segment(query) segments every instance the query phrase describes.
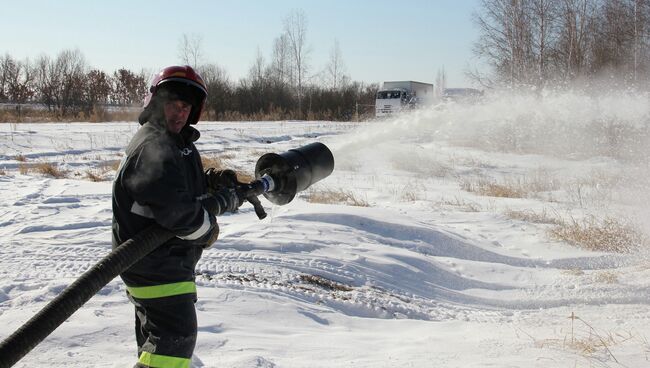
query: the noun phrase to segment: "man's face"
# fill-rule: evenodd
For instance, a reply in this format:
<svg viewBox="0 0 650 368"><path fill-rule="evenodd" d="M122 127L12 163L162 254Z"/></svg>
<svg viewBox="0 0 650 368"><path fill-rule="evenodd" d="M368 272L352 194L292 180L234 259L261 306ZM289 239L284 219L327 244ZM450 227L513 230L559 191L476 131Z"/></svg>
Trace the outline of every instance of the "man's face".
<svg viewBox="0 0 650 368"><path fill-rule="evenodd" d="M187 121L193 105L181 100L171 100L164 103L164 114L168 130L174 133L179 133L185 125Z"/></svg>

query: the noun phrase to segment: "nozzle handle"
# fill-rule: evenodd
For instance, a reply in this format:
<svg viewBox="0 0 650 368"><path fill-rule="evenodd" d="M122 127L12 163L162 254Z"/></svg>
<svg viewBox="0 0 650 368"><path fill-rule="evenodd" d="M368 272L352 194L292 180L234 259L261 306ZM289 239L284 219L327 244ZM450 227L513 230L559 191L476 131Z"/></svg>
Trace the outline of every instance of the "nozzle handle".
<svg viewBox="0 0 650 368"><path fill-rule="evenodd" d="M275 184L273 178L268 175L264 175L263 177L248 184L242 185L237 187L236 190L240 192L243 198L253 205L257 217L261 220L267 217L265 210L257 196L275 189Z"/></svg>
<svg viewBox="0 0 650 368"><path fill-rule="evenodd" d="M261 220L267 217L267 214L264 209L258 197L256 196L250 196L246 198L248 202L250 202L253 206L256 214L259 220L260 219Z"/></svg>

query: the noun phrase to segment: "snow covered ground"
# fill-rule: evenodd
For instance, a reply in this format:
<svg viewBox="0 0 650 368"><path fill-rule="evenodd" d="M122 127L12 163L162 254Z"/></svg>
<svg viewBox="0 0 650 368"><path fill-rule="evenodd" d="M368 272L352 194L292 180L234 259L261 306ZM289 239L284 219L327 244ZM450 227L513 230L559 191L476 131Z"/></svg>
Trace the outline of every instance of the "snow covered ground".
<svg viewBox="0 0 650 368"><path fill-rule="evenodd" d="M222 232L219 243L205 252L197 268L199 289L199 339L193 363L198 367L648 367L650 351L650 260L645 246L633 247L629 253L584 250L549 236L556 223L588 218L629 220L648 233L648 151L642 136L627 137L625 129L647 129L650 113L647 96L590 97L577 94L536 98L521 96L502 98L471 106L447 105L382 122L360 123L308 122L200 122L202 155L220 158L231 167L251 173L259 156L319 141L331 147L337 164L334 173L283 207L262 200L270 216L260 222L248 204L239 213L220 218ZM9 335L110 250L111 180L114 166L138 125L134 123L66 123L58 124L0 124L0 339ZM20 367L126 367L136 362L132 307L126 299L124 285L116 278L15 366ZM496 197L479 192L486 182L524 190L518 196ZM66 174L57 179L38 172L37 165L52 162ZM609 141L595 120L618 132ZM311 199L320 195L331 198L320 204ZM614 144L626 139L625 150Z"/></svg>

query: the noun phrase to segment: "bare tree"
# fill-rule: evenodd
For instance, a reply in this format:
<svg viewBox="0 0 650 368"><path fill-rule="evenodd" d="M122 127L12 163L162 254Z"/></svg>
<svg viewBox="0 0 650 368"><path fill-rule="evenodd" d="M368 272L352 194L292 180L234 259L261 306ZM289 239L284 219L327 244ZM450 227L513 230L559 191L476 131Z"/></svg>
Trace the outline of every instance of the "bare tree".
<svg viewBox="0 0 650 368"><path fill-rule="evenodd" d="M32 66L28 58L21 62L15 62L10 65L14 66L9 70L7 84L7 95L10 101L20 104L27 102L34 94L34 74Z"/></svg>
<svg viewBox="0 0 650 368"><path fill-rule="evenodd" d="M34 64L33 70L35 89L39 96L41 101L50 109L55 108L63 115L76 112L80 110L83 104L84 96L86 89L86 72L87 66L84 57L78 49L74 50L65 50L59 53L55 59L51 59L45 55L39 56Z"/></svg>
<svg viewBox="0 0 650 368"><path fill-rule="evenodd" d="M596 4L591 0L562 0L560 6L560 21L558 37L558 43L556 47L558 67L565 77L565 81L587 73L593 46L594 23L596 8Z"/></svg>
<svg viewBox="0 0 650 368"><path fill-rule="evenodd" d="M484 77L474 72L473 76L483 81L492 79L510 85L530 84L542 86L553 79L566 82L593 75L607 69L632 70L635 77L639 69L640 51L646 50L648 21L648 0L481 0L481 9L474 17L481 33L480 37L474 48L475 54L487 61L494 73L493 77Z"/></svg>
<svg viewBox="0 0 650 368"><path fill-rule="evenodd" d="M328 86L334 90L342 88L348 83L350 78L346 74L346 70L339 44L338 40L335 38L334 44L330 51L329 61L326 67L325 72L327 82Z"/></svg>
<svg viewBox="0 0 650 368"><path fill-rule="evenodd" d="M644 0L634 0L633 7L634 11L633 12L633 36L634 40L633 51L633 79L636 84L638 77L638 64L640 44L641 39L640 35L643 31L643 20L642 11Z"/></svg>
<svg viewBox="0 0 650 368"><path fill-rule="evenodd" d="M505 80L510 86L531 82L530 73L532 61L532 41L531 19L526 0L481 0L481 13L474 13L474 19L481 32L479 40L474 46L474 51L476 55L487 60L494 70L500 80Z"/></svg>
<svg viewBox="0 0 650 368"><path fill-rule="evenodd" d="M624 70L629 59L633 59L633 47L627 47L633 44L633 36L634 21L631 7L628 9L626 2L621 0L604 0L595 19L595 26L597 34L597 39L594 43L593 52L593 67L596 69Z"/></svg>
<svg viewBox="0 0 650 368"><path fill-rule="evenodd" d="M597 23L597 37L594 43L594 59L593 63L596 70L605 70L611 75L622 77L627 81L638 85L640 74L647 73L648 48L649 4L649 0L602 0L602 4L598 10Z"/></svg>
<svg viewBox="0 0 650 368"><path fill-rule="evenodd" d="M92 111L99 104L106 104L112 91L112 80L105 72L95 69L93 69L86 74L84 99L85 105L84 110L88 112Z"/></svg>
<svg viewBox="0 0 650 368"><path fill-rule="evenodd" d="M265 66L265 60L263 56L258 46L255 60L249 71L249 77L253 83L261 83L265 78L266 67Z"/></svg>
<svg viewBox="0 0 650 368"><path fill-rule="evenodd" d="M650 12L650 0L630 0L634 2L634 81L639 83L640 73L644 73L645 81L647 81L650 76Z"/></svg>
<svg viewBox="0 0 650 368"><path fill-rule="evenodd" d="M266 94L269 101L269 105L268 110L280 111L283 116L287 116L294 109L296 105L294 81L296 80L295 75L295 69L292 67L293 63L293 59L289 43L289 39L286 33L282 33L274 41L271 59L267 69L267 75L270 91Z"/></svg>
<svg viewBox="0 0 650 368"><path fill-rule="evenodd" d="M59 54L57 61L60 65L63 77L61 87L62 114L65 115L68 111L77 112L82 106L84 85L87 66L84 55L77 49L73 50L66 50Z"/></svg>
<svg viewBox="0 0 650 368"><path fill-rule="evenodd" d="M147 86L145 78L143 74L136 74L129 70L125 69L120 69L113 73L113 97L116 103L120 105L127 106L134 105L142 102L145 95Z"/></svg>
<svg viewBox="0 0 650 368"><path fill-rule="evenodd" d="M291 60L288 37L286 33L284 33L277 37L274 41L269 73L272 80L277 84L289 84L293 79L292 75Z"/></svg>
<svg viewBox="0 0 650 368"><path fill-rule="evenodd" d="M555 41L554 38L556 33L558 9L558 0L530 0L531 27L533 47L533 52L535 60L538 85L543 85L549 80L549 70Z"/></svg>
<svg viewBox="0 0 650 368"><path fill-rule="evenodd" d="M305 79L308 68L308 57L309 51L306 44L307 20L304 11L300 10L293 10L284 20L284 31L287 37L289 48L293 63L293 67L295 71L294 75L294 85L296 89L298 98L298 106L299 114L302 115L302 102L304 91L304 87Z"/></svg>
<svg viewBox="0 0 650 368"><path fill-rule="evenodd" d="M178 55L180 59L183 64L192 66L193 68L197 68L201 65L203 56L202 45L203 36L196 34L183 34L179 43L178 51Z"/></svg>
<svg viewBox="0 0 650 368"><path fill-rule="evenodd" d="M55 101L54 99L55 87L58 83L54 78L52 71L54 64L50 58L46 55L40 55L35 62L35 77L36 91L41 101L47 106L48 110L51 110L54 105Z"/></svg>
<svg viewBox="0 0 650 368"><path fill-rule="evenodd" d="M211 63L213 64L204 64L198 69L205 83L208 84L213 81L217 81L218 80L223 81L228 80L227 74L226 70L217 64Z"/></svg>
<svg viewBox="0 0 650 368"><path fill-rule="evenodd" d="M0 56L0 101L5 101L9 99L8 92L8 86L13 74L15 74L16 62L7 52L4 56Z"/></svg>
<svg viewBox="0 0 650 368"><path fill-rule="evenodd" d="M217 64L203 64L199 70L206 85L208 93L206 105L206 113L212 111L215 115L216 120L227 111L232 109L232 99L233 91L232 84L229 79L225 70Z"/></svg>

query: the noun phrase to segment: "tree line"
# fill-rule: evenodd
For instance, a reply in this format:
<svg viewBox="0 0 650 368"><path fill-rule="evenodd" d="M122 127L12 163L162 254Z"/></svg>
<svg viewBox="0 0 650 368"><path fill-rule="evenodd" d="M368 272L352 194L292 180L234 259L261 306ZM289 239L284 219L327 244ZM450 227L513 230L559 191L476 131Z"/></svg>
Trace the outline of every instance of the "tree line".
<svg viewBox="0 0 650 368"><path fill-rule="evenodd" d="M650 0L481 0L478 11L473 16L481 35L474 48L474 53L490 65L490 73L469 72L485 86L519 86L526 85L538 87L567 84L583 81L593 83L599 80L604 81L608 86L631 87L648 90L650 78Z"/></svg>
<svg viewBox="0 0 650 368"><path fill-rule="evenodd" d="M0 56L0 102L9 102L18 104L35 103L40 103L46 106L48 110L61 116L73 116L81 112L90 113L94 109L108 105L129 106L141 103L146 89L144 72L136 73L126 69L119 69L110 74L100 70L89 67L82 53L78 50L64 50L53 58L43 54L33 61L28 59L18 60L7 54Z"/></svg>
<svg viewBox="0 0 650 368"><path fill-rule="evenodd" d="M372 114L377 85L351 81L346 73L338 41L333 45L328 63L322 68L312 70L309 60L310 50L307 44L307 34L306 17L302 11L296 10L286 16L283 23L283 30L274 42L270 60L266 60L259 50L246 76L236 81L231 80L224 68L215 63L204 61L200 35L182 35L178 49L179 63L196 67L206 83L208 92L204 119L223 120L291 119L348 120L359 119ZM0 57L0 102L21 104L38 103L45 105L49 111L61 118L85 116L110 106L140 106L147 91L149 79L145 71L135 72L124 68L108 73L89 66L80 50L64 50L53 58L43 55L34 60L18 60L8 54Z"/></svg>
<svg viewBox="0 0 650 368"><path fill-rule="evenodd" d="M307 18L302 10L293 10L283 20L283 27L280 33L274 40L268 61L259 50L249 69L247 76L236 81L231 80L224 69L217 64L203 62L202 37L198 35L190 35L184 34L179 44L179 59L185 64L190 65L198 69L207 85L208 91L207 109L212 119L220 120L257 119L282 119L355 120L374 115L374 102L379 85L352 81L346 71L338 41L334 41L327 64L320 68L314 68L310 60L311 50L307 42Z"/></svg>

